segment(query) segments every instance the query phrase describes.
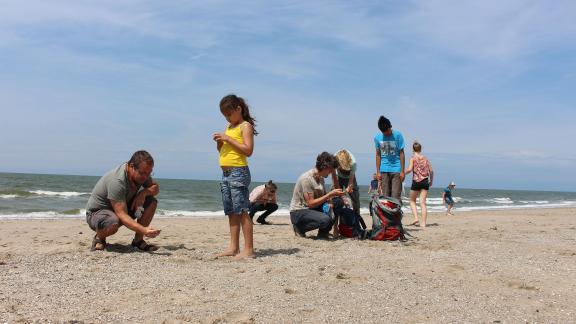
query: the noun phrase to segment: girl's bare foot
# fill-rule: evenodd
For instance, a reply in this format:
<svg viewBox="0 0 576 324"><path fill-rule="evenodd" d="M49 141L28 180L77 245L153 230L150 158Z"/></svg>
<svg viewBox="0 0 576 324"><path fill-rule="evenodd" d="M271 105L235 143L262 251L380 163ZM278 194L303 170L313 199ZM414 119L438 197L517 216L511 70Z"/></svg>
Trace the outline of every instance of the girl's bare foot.
<svg viewBox="0 0 576 324"><path fill-rule="evenodd" d="M255 254L253 251L245 252L247 251L242 251L242 252L235 255L234 260L241 260L247 258L255 258L256 255Z"/></svg>
<svg viewBox="0 0 576 324"><path fill-rule="evenodd" d="M414 221L408 225L418 225L419 221L417 220Z"/></svg>
<svg viewBox="0 0 576 324"><path fill-rule="evenodd" d="M425 225L427 224L424 223L420 224L421 229L422 228L425 228L427 226Z"/></svg>
<svg viewBox="0 0 576 324"><path fill-rule="evenodd" d="M220 253L216 254L217 257L232 256L236 256L241 251L237 250L228 249Z"/></svg>

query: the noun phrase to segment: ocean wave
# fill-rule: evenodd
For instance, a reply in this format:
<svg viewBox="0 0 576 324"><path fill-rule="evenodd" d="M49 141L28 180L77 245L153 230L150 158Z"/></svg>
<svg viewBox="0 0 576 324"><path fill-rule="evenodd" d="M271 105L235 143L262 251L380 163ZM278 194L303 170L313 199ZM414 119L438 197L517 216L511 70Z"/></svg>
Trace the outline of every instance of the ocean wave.
<svg viewBox="0 0 576 324"><path fill-rule="evenodd" d="M535 205L549 204L550 202L546 200L542 200L544 201L519 201L519 203L526 204L537 204Z"/></svg>
<svg viewBox="0 0 576 324"><path fill-rule="evenodd" d="M29 197L35 195L34 193L28 191L20 190L1 190L0 193L0 197L5 199L9 199L21 197Z"/></svg>
<svg viewBox="0 0 576 324"><path fill-rule="evenodd" d="M444 201L443 198L432 198L428 197L426 200L427 204L430 205L444 205ZM454 202L457 203L467 203L471 202L470 200L466 200L460 197L453 197ZM409 204L409 200L405 200L408 202ZM416 200L419 201L419 200L420 199Z"/></svg>
<svg viewBox="0 0 576 324"><path fill-rule="evenodd" d="M460 210L461 211L470 211L493 210L499 210L516 209L539 208L559 208L576 207L576 201L560 201L560 202L544 204L536 204L518 205L496 206L473 206L457 208L453 209L456 211Z"/></svg>
<svg viewBox="0 0 576 324"><path fill-rule="evenodd" d="M20 213L0 214L0 220L8 220L31 219L44 219L48 220L55 219L76 219L85 216L85 210L75 209L73 214L72 211L73 210L61 212L51 211L47 211L24 213Z"/></svg>
<svg viewBox="0 0 576 324"><path fill-rule="evenodd" d="M85 192L59 192L53 191L37 190L33 190L29 192L37 195L46 196L52 196L71 197L75 197L84 195L88 195L91 193Z"/></svg>
<svg viewBox="0 0 576 324"><path fill-rule="evenodd" d="M495 198L487 199L486 201L499 204L514 204L514 201L511 199L507 197L502 197L504 198Z"/></svg>
<svg viewBox="0 0 576 324"><path fill-rule="evenodd" d="M453 210L454 212L463 211L472 211L495 210L511 210L516 209L539 208L565 208L576 207L576 201L560 201L543 203L540 201L529 204L516 205L512 204L505 204L486 206L487 205L479 206L472 206L460 205L456 204ZM445 212L446 208L443 206L432 206L428 205L428 212ZM410 206L403 205L402 209L404 213L411 214Z"/></svg>
<svg viewBox="0 0 576 324"><path fill-rule="evenodd" d="M29 191L23 190L4 190L0 192L0 198L6 199L23 198L42 196L61 197L66 198L82 196L91 194L88 192L62 192L42 190L33 190Z"/></svg>
<svg viewBox="0 0 576 324"><path fill-rule="evenodd" d="M558 201L546 203L539 201L523 204L510 204L488 205L477 206L461 205L456 204L454 211L458 212L493 210L505 210L535 208L571 208L576 207L576 201L569 200L565 201ZM85 209L71 209L63 211L42 211L23 213L8 212L5 214L0 213L0 220L37 219L84 219L85 215ZM183 218L206 217L224 217L224 210L212 211L169 210L158 209L154 218ZM432 205L428 204L428 212L433 213L446 211L445 207L441 205ZM269 217L280 216L289 216L289 209L285 208L280 208ZM406 203L402 208L405 214L411 214L410 206ZM360 208L361 214L366 217L369 213L368 208Z"/></svg>
<svg viewBox="0 0 576 324"><path fill-rule="evenodd" d="M212 211L198 211L176 210L163 210L161 209L157 211L156 217L168 217L166 218L174 217L218 217L225 216L224 210ZM289 216L289 209L280 209L276 211L271 215L285 216ZM256 214L259 215L260 213Z"/></svg>

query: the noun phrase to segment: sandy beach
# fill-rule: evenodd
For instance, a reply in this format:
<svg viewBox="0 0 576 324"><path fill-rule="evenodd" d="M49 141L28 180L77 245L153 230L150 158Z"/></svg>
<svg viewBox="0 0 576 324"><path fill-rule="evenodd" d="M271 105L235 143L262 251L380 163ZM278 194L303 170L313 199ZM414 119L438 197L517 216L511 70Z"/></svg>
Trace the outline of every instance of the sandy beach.
<svg viewBox="0 0 576 324"><path fill-rule="evenodd" d="M437 214L430 215L428 228L406 227L414 237L405 242L383 242L350 240L320 241L295 237L287 217L270 217L277 225L254 227L257 258L240 261L213 257L228 243L228 226L226 218L157 219L153 224L162 230L162 235L152 241L162 247L154 253L137 252L129 246L133 234L125 228L109 239L108 251L89 252L92 233L83 220L0 220L0 322L115 322L298 323L302 322L373 323L397 322L410 323L478 322L487 323L570 323L576 320L576 209L532 209L507 211L462 212L453 217ZM412 215L405 215L404 223L410 223Z"/></svg>

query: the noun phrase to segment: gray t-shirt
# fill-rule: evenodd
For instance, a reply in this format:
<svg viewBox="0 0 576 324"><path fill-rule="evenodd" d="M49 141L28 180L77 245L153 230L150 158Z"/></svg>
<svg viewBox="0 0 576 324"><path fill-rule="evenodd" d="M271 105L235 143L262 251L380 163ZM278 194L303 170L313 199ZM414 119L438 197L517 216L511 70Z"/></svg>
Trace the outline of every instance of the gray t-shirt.
<svg viewBox="0 0 576 324"><path fill-rule="evenodd" d="M89 211L104 209L113 210L110 200L129 203L141 188L149 188L152 184L152 178L150 177L145 183L134 190L131 190L131 188L126 170L127 163L124 163L102 176L96 184L87 203L86 210Z"/></svg>
<svg viewBox="0 0 576 324"><path fill-rule="evenodd" d="M313 194L315 199L325 195L326 192L324 184L324 179L320 178L318 183L313 176L315 169L311 169L300 176L297 181L295 185L291 202L290 207L290 211L298 210L307 209L309 208L304 198L304 193L308 192Z"/></svg>

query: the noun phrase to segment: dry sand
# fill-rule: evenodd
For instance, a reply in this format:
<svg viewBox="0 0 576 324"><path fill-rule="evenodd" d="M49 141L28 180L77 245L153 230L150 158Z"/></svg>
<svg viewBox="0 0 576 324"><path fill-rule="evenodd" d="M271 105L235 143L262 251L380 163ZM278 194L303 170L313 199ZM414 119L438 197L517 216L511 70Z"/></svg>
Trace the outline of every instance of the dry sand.
<svg viewBox="0 0 576 324"><path fill-rule="evenodd" d="M287 217L270 217L277 225L254 227L257 258L238 262L227 258L216 259L213 255L227 246L228 240L227 218L177 219L157 219L153 224L163 230L159 237L151 241L162 246L154 253L138 252L129 247L131 232L124 228L108 239L108 251L89 252L92 233L83 220L26 220L0 221L0 322L103 322L308 323L326 322L349 323L425 322L540 323L574 323L576 317L576 209L532 209L526 210L458 213L455 217L431 214L428 229L406 226L414 237L406 242L384 242L348 240L320 241L295 237ZM411 222L411 216L406 214L405 223Z"/></svg>

